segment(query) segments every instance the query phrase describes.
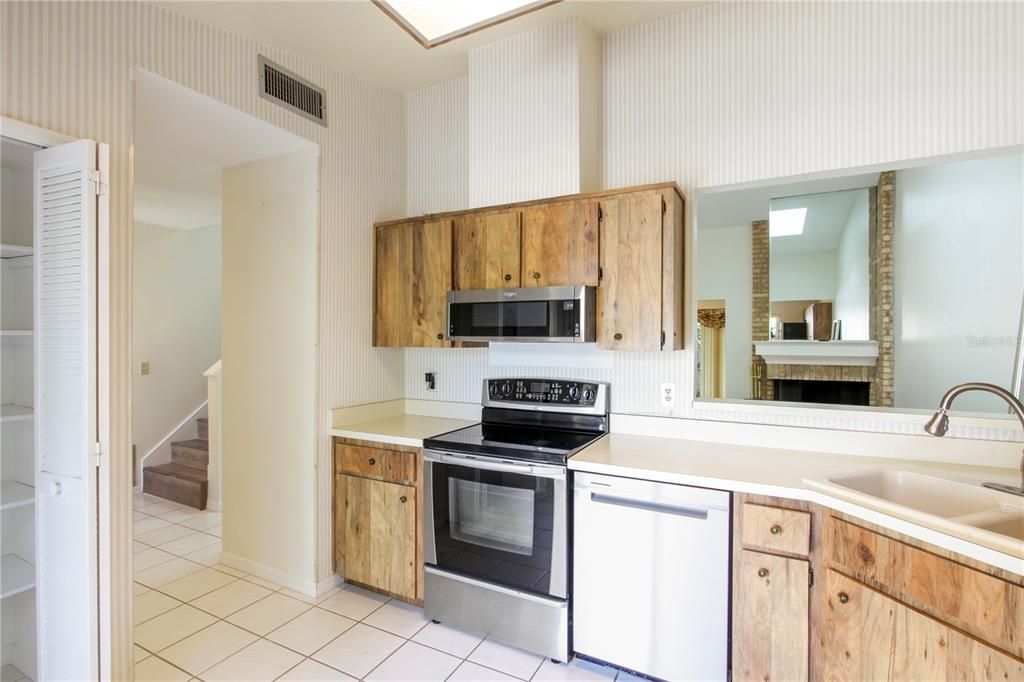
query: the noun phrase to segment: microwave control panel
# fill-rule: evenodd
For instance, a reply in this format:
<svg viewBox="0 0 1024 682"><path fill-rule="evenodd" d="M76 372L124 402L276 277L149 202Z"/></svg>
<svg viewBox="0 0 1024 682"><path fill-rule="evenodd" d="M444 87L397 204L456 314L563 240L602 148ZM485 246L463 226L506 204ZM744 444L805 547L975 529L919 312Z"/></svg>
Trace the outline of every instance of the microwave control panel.
<svg viewBox="0 0 1024 682"><path fill-rule="evenodd" d="M532 404L543 404L577 406L593 406L598 395L599 385L595 383L547 379L488 379L488 394L491 400Z"/></svg>

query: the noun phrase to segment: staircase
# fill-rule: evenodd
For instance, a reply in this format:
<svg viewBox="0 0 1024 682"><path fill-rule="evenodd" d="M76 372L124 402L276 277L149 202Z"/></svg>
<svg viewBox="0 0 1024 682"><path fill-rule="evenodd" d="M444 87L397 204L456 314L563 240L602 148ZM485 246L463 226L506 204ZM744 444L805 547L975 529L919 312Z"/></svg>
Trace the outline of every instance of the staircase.
<svg viewBox="0 0 1024 682"><path fill-rule="evenodd" d="M196 419L197 427L197 438L171 443L172 454L170 463L150 466L146 466L143 471L143 492L200 510L205 509L207 504L209 451L208 434L208 420L204 418Z"/></svg>

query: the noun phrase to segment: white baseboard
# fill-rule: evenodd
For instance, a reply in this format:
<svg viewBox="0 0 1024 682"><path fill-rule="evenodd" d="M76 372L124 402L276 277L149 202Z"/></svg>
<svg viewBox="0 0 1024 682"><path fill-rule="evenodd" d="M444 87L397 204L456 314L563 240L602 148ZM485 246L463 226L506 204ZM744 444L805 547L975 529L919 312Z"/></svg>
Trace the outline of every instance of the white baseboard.
<svg viewBox="0 0 1024 682"><path fill-rule="evenodd" d="M37 673L35 657L27 654L24 650L13 644L10 644L3 647L0 656L0 665L12 665L25 675L32 679L37 679Z"/></svg>
<svg viewBox="0 0 1024 682"><path fill-rule="evenodd" d="M318 582L316 585L316 597L320 596L340 585L344 584L344 580L338 575L334 574L327 578Z"/></svg>
<svg viewBox="0 0 1024 682"><path fill-rule="evenodd" d="M212 502L208 500L207 505L207 510L211 511L220 512L222 511L222 506L220 502Z"/></svg>
<svg viewBox="0 0 1024 682"><path fill-rule="evenodd" d="M222 552L219 561L226 566L237 569L296 591L308 596L315 598L318 593L319 585L315 580L300 578L261 563L233 554Z"/></svg>

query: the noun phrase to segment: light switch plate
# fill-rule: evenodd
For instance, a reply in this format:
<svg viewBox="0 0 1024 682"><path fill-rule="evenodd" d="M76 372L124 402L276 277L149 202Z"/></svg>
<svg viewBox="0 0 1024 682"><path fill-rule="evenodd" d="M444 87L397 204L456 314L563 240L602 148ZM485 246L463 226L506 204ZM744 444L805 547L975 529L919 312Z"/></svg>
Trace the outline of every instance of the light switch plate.
<svg viewBox="0 0 1024 682"><path fill-rule="evenodd" d="M150 374L150 362L140 362L140 375L146 376Z"/></svg>

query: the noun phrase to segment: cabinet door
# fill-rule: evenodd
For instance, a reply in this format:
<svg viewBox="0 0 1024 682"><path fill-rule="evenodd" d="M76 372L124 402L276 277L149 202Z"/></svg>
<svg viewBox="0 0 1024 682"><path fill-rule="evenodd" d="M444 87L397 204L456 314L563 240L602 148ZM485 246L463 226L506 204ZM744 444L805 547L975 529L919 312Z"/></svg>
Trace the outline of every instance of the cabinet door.
<svg viewBox="0 0 1024 682"><path fill-rule="evenodd" d="M335 522L336 566L346 579L385 591L413 601L417 595L416 524L416 492L414 487L339 474L336 478Z"/></svg>
<svg viewBox="0 0 1024 682"><path fill-rule="evenodd" d="M809 651L809 563L804 560L786 558L742 549L735 565L736 576L733 606L733 671L735 680L777 680L796 681L808 679Z"/></svg>
<svg viewBox="0 0 1024 682"><path fill-rule="evenodd" d="M821 627L821 659L824 678L828 680L993 680L1024 679L1024 664L997 650L839 573L829 570L826 577L825 605Z"/></svg>
<svg viewBox="0 0 1024 682"><path fill-rule="evenodd" d="M393 347L407 347L411 341L409 320L411 312L408 291L409 272L405 269L407 258L406 240L414 223L403 223L376 227L375 239L374 342L374 346Z"/></svg>
<svg viewBox="0 0 1024 682"><path fill-rule="evenodd" d="M376 231L375 252L375 296L374 345L389 347L433 347L449 345L444 336L446 295L451 286L452 224L450 220L428 221L379 226Z"/></svg>
<svg viewBox="0 0 1024 682"><path fill-rule="evenodd" d="M456 219L454 229L454 288L458 290L520 287L520 215L518 211L507 211L465 215Z"/></svg>
<svg viewBox="0 0 1024 682"><path fill-rule="evenodd" d="M452 220L439 220L414 224L408 232L407 241L407 271L410 275L410 286L409 297L411 309L410 345L414 347L445 347L450 344L445 339L446 309L446 298L452 284Z"/></svg>
<svg viewBox="0 0 1024 682"><path fill-rule="evenodd" d="M598 285L599 247L598 202L593 200L576 200L525 207L522 213L522 255L521 286L526 287L569 285Z"/></svg>
<svg viewBox="0 0 1024 682"><path fill-rule="evenodd" d="M597 341L599 346L612 350L660 350L662 346L662 195L658 192L643 192L618 196L600 202L602 214L600 233L601 266L603 274L598 292L598 318Z"/></svg>

